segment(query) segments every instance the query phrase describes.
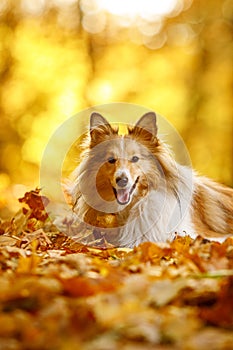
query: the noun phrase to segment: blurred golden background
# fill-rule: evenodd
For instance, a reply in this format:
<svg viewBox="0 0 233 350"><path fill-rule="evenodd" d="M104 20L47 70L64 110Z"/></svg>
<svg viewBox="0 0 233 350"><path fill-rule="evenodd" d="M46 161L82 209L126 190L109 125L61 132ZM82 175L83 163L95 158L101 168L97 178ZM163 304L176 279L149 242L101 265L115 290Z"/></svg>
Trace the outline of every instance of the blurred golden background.
<svg viewBox="0 0 233 350"><path fill-rule="evenodd" d="M181 134L190 153L193 165L198 171L228 185L233 185L232 142L233 125L232 106L232 30L233 4L231 0L124 0L0 0L0 111L1 115L0 142L0 212L6 216L6 207L13 210L15 206L15 199L39 184L39 168L44 148L52 134L60 124L73 115L86 108L94 105L115 102L128 102L146 106L167 118Z"/></svg>

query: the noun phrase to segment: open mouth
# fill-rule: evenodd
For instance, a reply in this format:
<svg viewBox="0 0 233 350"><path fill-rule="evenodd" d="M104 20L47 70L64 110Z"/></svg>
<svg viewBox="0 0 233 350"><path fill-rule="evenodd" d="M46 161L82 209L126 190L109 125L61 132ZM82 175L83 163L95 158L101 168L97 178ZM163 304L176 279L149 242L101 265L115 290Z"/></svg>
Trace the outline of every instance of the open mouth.
<svg viewBox="0 0 233 350"><path fill-rule="evenodd" d="M125 205L129 203L130 201L131 195L136 187L137 183L139 179L139 175L131 188L121 188L117 189L113 187L113 190L118 203L121 205Z"/></svg>

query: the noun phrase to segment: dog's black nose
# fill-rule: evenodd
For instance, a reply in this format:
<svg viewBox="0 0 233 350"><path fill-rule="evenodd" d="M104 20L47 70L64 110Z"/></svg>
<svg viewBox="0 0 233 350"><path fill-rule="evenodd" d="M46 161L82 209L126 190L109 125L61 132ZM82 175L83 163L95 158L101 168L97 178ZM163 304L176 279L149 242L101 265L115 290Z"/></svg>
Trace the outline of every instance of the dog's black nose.
<svg viewBox="0 0 233 350"><path fill-rule="evenodd" d="M118 177L116 178L116 182L119 187L124 187L126 186L128 182L128 178L124 176L122 177Z"/></svg>

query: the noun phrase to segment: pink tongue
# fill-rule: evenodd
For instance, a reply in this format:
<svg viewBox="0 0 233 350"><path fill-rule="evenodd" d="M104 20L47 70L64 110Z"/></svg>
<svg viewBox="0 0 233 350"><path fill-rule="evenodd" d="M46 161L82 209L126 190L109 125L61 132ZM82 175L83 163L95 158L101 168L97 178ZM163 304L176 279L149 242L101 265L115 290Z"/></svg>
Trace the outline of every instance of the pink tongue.
<svg viewBox="0 0 233 350"><path fill-rule="evenodd" d="M125 189L118 189L117 192L117 196L118 202L122 203L123 204L127 203L129 199L130 193L129 195L129 190Z"/></svg>

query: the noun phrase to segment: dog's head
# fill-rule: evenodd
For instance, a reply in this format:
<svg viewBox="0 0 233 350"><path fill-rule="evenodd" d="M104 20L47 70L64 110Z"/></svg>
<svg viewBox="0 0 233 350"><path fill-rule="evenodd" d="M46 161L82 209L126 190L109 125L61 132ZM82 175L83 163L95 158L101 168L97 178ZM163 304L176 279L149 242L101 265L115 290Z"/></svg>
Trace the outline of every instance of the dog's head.
<svg viewBox="0 0 233 350"><path fill-rule="evenodd" d="M99 113L92 113L90 120L90 151L89 155L93 161L90 166L96 168L96 187L99 194L104 200L111 201L116 200L120 206L125 206L129 204L135 196L140 192L140 196L145 195L149 188L150 184L151 173L154 172L152 177L156 178L156 170L154 159L154 150L158 145L156 116L154 112L150 112L143 115L134 126L128 126L128 133L125 135L118 135L118 128L111 126L107 120Z"/></svg>

